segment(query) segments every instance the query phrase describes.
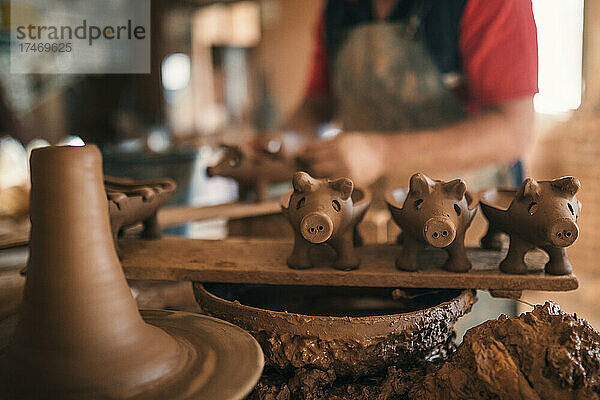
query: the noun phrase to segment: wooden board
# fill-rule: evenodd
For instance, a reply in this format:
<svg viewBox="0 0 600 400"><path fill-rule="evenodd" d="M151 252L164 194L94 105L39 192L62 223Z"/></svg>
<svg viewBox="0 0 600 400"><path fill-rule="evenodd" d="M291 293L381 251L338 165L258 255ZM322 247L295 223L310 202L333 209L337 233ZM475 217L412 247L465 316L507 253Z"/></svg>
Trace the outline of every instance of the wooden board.
<svg viewBox="0 0 600 400"><path fill-rule="evenodd" d="M278 199L259 203L244 203L240 202L201 207L194 207L182 206L166 208L159 210L158 217L159 222L163 228L179 225L190 222L222 218L235 219L258 216L276 214L281 212L281 207Z"/></svg>
<svg viewBox="0 0 600 400"><path fill-rule="evenodd" d="M229 239L218 241L191 239L176 237L165 237L156 241L146 241L135 239L125 239L119 242L123 257L122 264L127 277L133 279L180 280L207 282L252 283L290 285L438 288L468 288L490 290L503 297L513 297L505 291L518 292L522 290L566 291L576 289L579 283L574 275L556 276L545 274L543 270L547 257L542 251L529 254L527 260L531 271L524 275L508 275L501 272L496 268L506 253L479 249L468 249L468 255L473 264L473 269L467 273L460 274L448 272L437 267L443 263L446 257L443 251L431 248L422 253L422 262L427 265L420 272L409 272L396 270L393 263L400 251L400 246L391 244L379 245L368 245L358 249L362 262L358 270L345 272L336 270L326 265L332 260L334 253L325 246L316 247L311 255L314 260L325 260L312 269L298 271L287 267L286 260L292 249L292 242L264 239Z"/></svg>

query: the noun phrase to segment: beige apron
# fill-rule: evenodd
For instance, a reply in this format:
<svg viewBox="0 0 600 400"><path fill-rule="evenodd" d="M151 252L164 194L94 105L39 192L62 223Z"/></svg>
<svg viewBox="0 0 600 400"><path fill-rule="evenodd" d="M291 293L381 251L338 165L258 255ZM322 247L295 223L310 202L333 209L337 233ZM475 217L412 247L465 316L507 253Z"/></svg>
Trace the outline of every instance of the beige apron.
<svg viewBox="0 0 600 400"><path fill-rule="evenodd" d="M444 84L443 77L431 56L423 40L415 37L421 18L416 14L406 23L375 22L361 25L349 31L335 58L333 65L333 85L338 119L344 131L385 132L411 131L437 127L458 122L468 116L460 101ZM452 171L446 176L436 176L437 179L464 178L470 189L475 190L490 186L511 184L508 167L494 165L475 171ZM391 171L372 188L380 205L385 187L405 187L414 170L408 176L398 176Z"/></svg>

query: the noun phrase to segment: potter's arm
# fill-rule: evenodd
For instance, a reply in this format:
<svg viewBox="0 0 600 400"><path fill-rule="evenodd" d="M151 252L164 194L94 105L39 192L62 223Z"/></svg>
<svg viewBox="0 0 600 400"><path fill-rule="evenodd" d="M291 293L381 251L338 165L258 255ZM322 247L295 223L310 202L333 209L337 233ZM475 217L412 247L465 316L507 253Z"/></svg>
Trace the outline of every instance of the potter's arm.
<svg viewBox="0 0 600 400"><path fill-rule="evenodd" d="M346 132L330 141L316 141L308 145L299 156L307 164L307 169L317 176L349 176L357 185L366 186L381 176L393 171L396 176L409 176L417 170L434 176L473 169L491 164L516 161L524 154L532 139L532 128L534 115L532 95L523 98L494 106L482 111L478 114L458 123L434 129L382 134L374 132Z"/></svg>
<svg viewBox="0 0 600 400"><path fill-rule="evenodd" d="M489 164L515 161L520 158L531 144L534 113L531 95L523 98L505 103L483 110L479 114L459 123L437 129L426 130L388 136L380 136L382 158L387 170L422 171L436 175L450 170L459 171L477 168Z"/></svg>

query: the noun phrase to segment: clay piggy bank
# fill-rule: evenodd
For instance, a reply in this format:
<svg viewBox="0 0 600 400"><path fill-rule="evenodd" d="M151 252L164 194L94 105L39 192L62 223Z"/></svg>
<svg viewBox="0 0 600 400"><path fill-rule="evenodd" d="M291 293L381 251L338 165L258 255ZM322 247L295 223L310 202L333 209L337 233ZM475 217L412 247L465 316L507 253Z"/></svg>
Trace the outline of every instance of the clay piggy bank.
<svg viewBox="0 0 600 400"><path fill-rule="evenodd" d="M567 257L565 248L574 243L579 233L577 222L581 209L581 204L575 196L580 187L580 181L574 177L565 177L554 180L537 182L528 177L518 190L498 190L494 189L483 192L481 196L481 208L489 223L488 233L482 240L482 246L489 248L497 248L498 240L494 240L499 231L510 235L510 244L507 256L500 264L500 270L506 273L521 274L528 272L523 256L531 249L540 248L546 251L550 258L544 269L548 273L556 275L571 274L572 267Z"/></svg>
<svg viewBox="0 0 600 400"><path fill-rule="evenodd" d="M403 231L403 245L401 254L396 261L396 267L403 270L414 271L420 268L417 259L418 251L427 245L447 250L449 257L443 268L453 272L466 272L471 268L471 264L466 255L464 244L465 232L475 215L478 202L476 196L467 191L465 183L458 179L447 182L432 180L423 174L417 173L411 177L409 190L395 190L387 194L386 199L390 211L394 220Z"/></svg>
<svg viewBox="0 0 600 400"><path fill-rule="evenodd" d="M118 252L118 238L124 230L139 223L143 224L142 238L149 239L159 239L162 233L157 218L157 213L160 207L166 203L176 189L176 185L174 181L167 179L140 181L104 176L104 185L108 200L111 228L115 246Z"/></svg>
<svg viewBox="0 0 600 400"><path fill-rule="evenodd" d="M362 220L367 211L371 201L371 194L365 190L354 188L353 182L347 178L341 178L336 180L320 179L315 179L305 172L295 172L292 181L294 191L282 198L282 210L287 216L295 233L294 247L292 253L287 262L290 268L299 269L306 269L313 266L309 259L308 252L313 245L327 243L338 253L333 265L335 269L350 270L358 268L360 262L353 245L353 234L355 226Z"/></svg>
<svg viewBox="0 0 600 400"><path fill-rule="evenodd" d="M233 178L238 183L240 196L241 200L248 200L251 192L255 193L257 201L261 201L266 200L268 185L273 183L288 182L297 169L295 161L276 154L266 154L255 156L244 153L239 147L222 145L224 152L222 157L216 165L207 168L206 172L209 177L218 176Z"/></svg>

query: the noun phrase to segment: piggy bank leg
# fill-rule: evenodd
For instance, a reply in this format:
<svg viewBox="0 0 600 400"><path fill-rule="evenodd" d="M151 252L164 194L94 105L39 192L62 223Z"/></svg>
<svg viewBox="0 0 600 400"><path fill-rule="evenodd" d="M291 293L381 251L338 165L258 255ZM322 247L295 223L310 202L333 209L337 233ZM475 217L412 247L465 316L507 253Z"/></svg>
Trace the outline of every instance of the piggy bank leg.
<svg viewBox="0 0 600 400"><path fill-rule="evenodd" d="M337 251L337 257L333 264L334 269L347 271L357 269L361 260L359 258L356 254L353 243L353 230L348 229L341 238L331 239L328 243Z"/></svg>
<svg viewBox="0 0 600 400"><path fill-rule="evenodd" d="M364 243L363 239L359 231L357 226L355 226L353 230L353 241L354 247L362 247Z"/></svg>
<svg viewBox="0 0 600 400"><path fill-rule="evenodd" d="M239 200L242 201L249 201L252 190L248 185L244 184L239 184Z"/></svg>
<svg viewBox="0 0 600 400"><path fill-rule="evenodd" d="M464 243L464 235L459 235L455 239L446 249L448 253L449 257L443 267L446 270L452 272L465 272L469 271L472 267L472 265L466 254Z"/></svg>
<svg viewBox="0 0 600 400"><path fill-rule="evenodd" d="M155 213L143 222L143 230L140 236L145 239L160 239L162 235L162 231L157 218L157 213Z"/></svg>
<svg viewBox="0 0 600 400"><path fill-rule="evenodd" d="M493 226L489 225L486 234L482 238L480 242L482 248L490 250L501 250L503 246L502 233L501 231L496 230Z"/></svg>
<svg viewBox="0 0 600 400"><path fill-rule="evenodd" d="M544 249L548 254L550 258L549 262L545 265L545 271L550 274L557 275L566 275L572 273L572 266L570 262L567 257L566 248L562 247L561 248L553 247L545 247Z"/></svg>
<svg viewBox="0 0 600 400"><path fill-rule="evenodd" d="M297 233L295 235L294 247L292 253L289 257L287 261L288 266L293 269L307 269L312 267L312 264L309 259L308 254L309 249L312 245L309 243Z"/></svg>
<svg viewBox="0 0 600 400"><path fill-rule="evenodd" d="M395 264L397 269L402 270L411 271L415 271L419 269L418 258L417 260L418 253L424 246L424 244L414 239L412 236L405 233L403 236L403 244L402 251Z"/></svg>
<svg viewBox="0 0 600 400"><path fill-rule="evenodd" d="M524 257L527 251L535 247L519 238L511 237L508 253L504 260L501 262L499 267L502 272L510 274L523 274L527 272L527 267L524 261Z"/></svg>
<svg viewBox="0 0 600 400"><path fill-rule="evenodd" d="M259 202L263 202L268 199L267 198L268 186L267 182L263 179L258 179L255 185L256 201Z"/></svg>

